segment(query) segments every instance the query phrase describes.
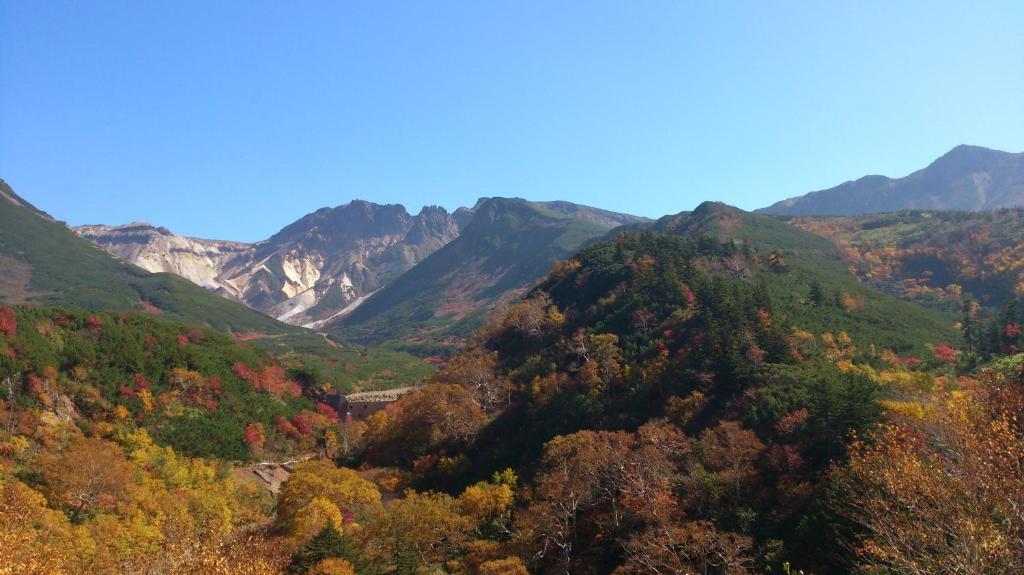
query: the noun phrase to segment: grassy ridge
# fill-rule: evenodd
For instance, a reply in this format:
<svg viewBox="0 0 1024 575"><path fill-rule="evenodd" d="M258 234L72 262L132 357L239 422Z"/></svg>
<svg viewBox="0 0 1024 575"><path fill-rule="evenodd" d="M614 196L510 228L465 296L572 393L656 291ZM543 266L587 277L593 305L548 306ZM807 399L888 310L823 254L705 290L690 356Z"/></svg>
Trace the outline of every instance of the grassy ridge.
<svg viewBox="0 0 1024 575"><path fill-rule="evenodd" d="M149 311L170 319L208 326L222 331L257 332L270 334L299 333L300 329L280 322L235 302L224 299L174 274L154 274L117 260L70 230L62 223L52 220L22 200L20 206L0 196L0 254L26 270L18 285L5 284L0 294L0 301L15 303L26 301L39 304L80 307L89 309ZM0 181L0 191L20 200L5 182Z"/></svg>

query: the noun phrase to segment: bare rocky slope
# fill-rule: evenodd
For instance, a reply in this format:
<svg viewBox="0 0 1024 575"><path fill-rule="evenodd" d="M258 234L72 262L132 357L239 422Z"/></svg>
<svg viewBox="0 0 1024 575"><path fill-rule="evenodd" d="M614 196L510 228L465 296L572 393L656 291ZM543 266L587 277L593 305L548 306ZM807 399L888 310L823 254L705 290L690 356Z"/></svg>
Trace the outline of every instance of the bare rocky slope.
<svg viewBox="0 0 1024 575"><path fill-rule="evenodd" d="M118 257L150 271L175 273L224 296L236 300L288 323L306 325L340 314L456 237L459 231L456 217L439 207L425 207L417 216L410 215L402 205L380 205L362 201L354 201L335 208L323 208L296 221L266 240L252 244L178 236L165 228L142 223L114 226L89 225L76 228L77 232Z"/></svg>
<svg viewBox="0 0 1024 575"><path fill-rule="evenodd" d="M164 272L177 274L203 287L240 299L240 294L235 286L221 279L220 275L227 262L236 257L252 250L252 246L245 243L194 238L176 235L166 228L154 226L144 222L135 222L120 226L88 225L75 228L76 232L116 256L154 273Z"/></svg>

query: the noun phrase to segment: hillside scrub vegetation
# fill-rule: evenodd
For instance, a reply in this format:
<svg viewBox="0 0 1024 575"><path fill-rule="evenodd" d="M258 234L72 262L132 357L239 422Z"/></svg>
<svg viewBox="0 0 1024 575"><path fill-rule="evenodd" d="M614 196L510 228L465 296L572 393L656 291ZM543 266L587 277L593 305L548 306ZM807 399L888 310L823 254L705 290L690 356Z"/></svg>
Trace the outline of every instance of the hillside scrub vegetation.
<svg viewBox="0 0 1024 575"><path fill-rule="evenodd" d="M8 403L8 429L45 429L46 421L74 421L87 432L103 435L122 429L145 429L153 439L186 455L241 461L270 454L328 449L326 432L341 416L319 399L334 387L327 358L310 358L301 354L275 355L213 330L153 319L138 313L110 313L56 308L0 307L0 377ZM346 364L335 371L344 373Z"/></svg>

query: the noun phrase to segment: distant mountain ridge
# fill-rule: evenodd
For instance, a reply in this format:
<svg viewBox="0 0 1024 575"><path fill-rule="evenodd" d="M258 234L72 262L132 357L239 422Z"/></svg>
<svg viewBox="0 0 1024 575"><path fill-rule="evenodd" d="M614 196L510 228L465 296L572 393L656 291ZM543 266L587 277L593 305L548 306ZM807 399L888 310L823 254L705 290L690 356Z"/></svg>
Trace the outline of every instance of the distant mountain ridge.
<svg viewBox="0 0 1024 575"><path fill-rule="evenodd" d="M438 206L427 206L414 216L399 204L381 205L359 199L334 208L322 208L291 223L266 240L250 244L179 236L166 229L141 222L121 226L87 225L74 230L117 257L150 271L175 273L217 293L291 324L318 328L353 311L371 295L456 238L473 221L479 209L494 198L481 198L473 208L460 208L451 213ZM608 229L619 225L646 221L642 218L562 201L532 203L534 208L556 218L567 218Z"/></svg>
<svg viewBox="0 0 1024 575"><path fill-rule="evenodd" d="M538 201L529 203L537 207L553 211L569 217L609 228L613 228L624 225L628 225L650 221L648 218L620 213L565 201Z"/></svg>
<svg viewBox="0 0 1024 575"><path fill-rule="evenodd" d="M781 201L758 211L763 213L781 215L857 215L914 209L929 210L980 211L1011 207L1024 207L1024 153L1010 153L977 146L960 145L956 147L924 168L902 178L893 178L877 175L869 175L834 187Z"/></svg>
<svg viewBox="0 0 1024 575"><path fill-rule="evenodd" d="M500 302L520 293L546 274L556 260L571 257L577 249L589 242L604 237L611 229L626 224L639 224L647 219L564 202L533 202L516 198L484 198L474 208L472 218L458 237L386 286L349 314L329 325L329 332L340 338L369 343L395 339L435 344L454 335L466 335L480 325L484 313Z"/></svg>

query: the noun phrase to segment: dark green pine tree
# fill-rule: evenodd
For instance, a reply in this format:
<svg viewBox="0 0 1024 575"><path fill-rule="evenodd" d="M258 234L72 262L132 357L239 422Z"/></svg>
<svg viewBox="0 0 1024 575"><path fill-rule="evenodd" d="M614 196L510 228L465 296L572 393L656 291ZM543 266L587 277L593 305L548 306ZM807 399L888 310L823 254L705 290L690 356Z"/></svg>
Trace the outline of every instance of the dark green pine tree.
<svg viewBox="0 0 1024 575"><path fill-rule="evenodd" d="M810 301L816 306L821 306L825 300L825 293L820 283L817 280L811 281L809 297Z"/></svg>
<svg viewBox="0 0 1024 575"><path fill-rule="evenodd" d="M769 289L768 284L762 276L756 282L756 287L753 292L752 297L752 304L755 310L763 310L770 313L774 311L774 307L773 302L769 293Z"/></svg>
<svg viewBox="0 0 1024 575"><path fill-rule="evenodd" d="M418 571L418 565L415 554L408 544L400 538L396 542L395 569L390 573L393 575L416 575Z"/></svg>
<svg viewBox="0 0 1024 575"><path fill-rule="evenodd" d="M962 306L962 310L961 329L964 342L964 346L967 351L973 352L977 351L978 345L978 327L977 322L971 313L971 305L969 301L965 301Z"/></svg>
<svg viewBox="0 0 1024 575"><path fill-rule="evenodd" d="M1019 324L1020 320L1018 304L1016 300L1010 299L1003 305L1003 325L1015 324Z"/></svg>
<svg viewBox="0 0 1024 575"><path fill-rule="evenodd" d="M982 349L987 356L1001 354L1003 351L1002 332L1000 328L1000 322L996 317L987 322L982 338Z"/></svg>
<svg viewBox="0 0 1024 575"><path fill-rule="evenodd" d="M735 256L738 252L738 248L736 242L730 239L731 240L721 243L721 253L722 257L731 257Z"/></svg>
<svg viewBox="0 0 1024 575"><path fill-rule="evenodd" d="M293 554L292 559L286 570L291 575L302 575L308 572L314 565L327 558L344 558L352 564L356 572L362 575L376 575L377 571L360 558L348 541L331 522L309 541Z"/></svg>

